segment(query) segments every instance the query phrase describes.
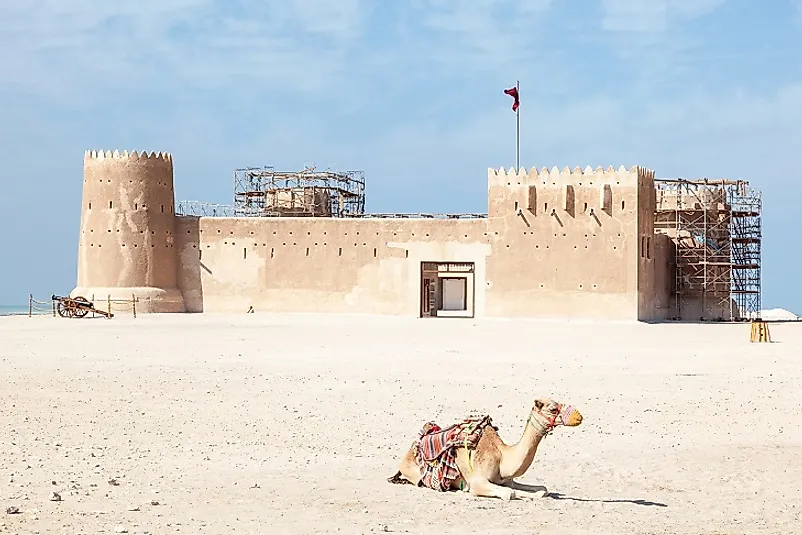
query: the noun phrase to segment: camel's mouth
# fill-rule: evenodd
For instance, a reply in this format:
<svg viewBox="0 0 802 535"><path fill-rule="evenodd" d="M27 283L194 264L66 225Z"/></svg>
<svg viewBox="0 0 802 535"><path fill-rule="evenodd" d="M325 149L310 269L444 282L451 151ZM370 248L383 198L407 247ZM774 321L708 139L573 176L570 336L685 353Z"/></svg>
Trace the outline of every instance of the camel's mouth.
<svg viewBox="0 0 802 535"><path fill-rule="evenodd" d="M583 420L581 413L574 407L566 404L561 412L560 417L561 422L566 426L572 427L577 426L581 424Z"/></svg>

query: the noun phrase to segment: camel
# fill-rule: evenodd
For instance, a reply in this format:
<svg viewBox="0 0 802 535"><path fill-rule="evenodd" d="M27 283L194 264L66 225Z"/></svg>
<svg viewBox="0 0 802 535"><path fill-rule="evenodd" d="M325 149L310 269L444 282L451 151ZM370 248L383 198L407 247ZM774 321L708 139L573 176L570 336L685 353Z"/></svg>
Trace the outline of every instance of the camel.
<svg viewBox="0 0 802 535"><path fill-rule="evenodd" d="M395 484L409 484L428 487L439 491L458 490L465 491L476 497L495 497L504 500L542 498L546 493L545 487L524 485L514 481L527 471L532 463L541 440L560 425L573 427L581 424L583 417L574 407L548 399L536 399L526 421L522 437L517 444L508 445L503 442L489 416L469 418L444 430L432 422L426 422L418 437L402 457L397 472L387 480Z"/></svg>

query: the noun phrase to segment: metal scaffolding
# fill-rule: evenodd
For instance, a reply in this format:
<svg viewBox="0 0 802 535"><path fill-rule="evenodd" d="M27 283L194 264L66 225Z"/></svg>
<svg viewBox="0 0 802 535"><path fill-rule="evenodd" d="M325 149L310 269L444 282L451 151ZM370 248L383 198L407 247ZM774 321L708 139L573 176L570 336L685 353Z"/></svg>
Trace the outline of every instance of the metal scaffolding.
<svg viewBox="0 0 802 535"><path fill-rule="evenodd" d="M731 248L733 263L737 267L733 272L733 298L743 317L758 318L762 307L761 290L762 198L759 192L752 189L742 182L735 188L730 188L728 199L731 210Z"/></svg>
<svg viewBox="0 0 802 535"><path fill-rule="evenodd" d="M234 169L234 205L225 205L195 201L180 201L176 203L176 214L187 216L220 217L323 217L348 218L455 219L487 218L487 213L365 213L365 177L362 171L335 172L330 170L318 171L313 167L306 167L300 172L278 172L271 166L259 168L254 167Z"/></svg>
<svg viewBox="0 0 802 535"><path fill-rule="evenodd" d="M672 291L677 319L689 319L696 312L701 318L733 321L757 318L761 307L761 212L762 204L760 192L749 187L748 182L741 180L714 180L656 179L657 203L655 217L655 231L667 234L673 241L675 248Z"/></svg>
<svg viewBox="0 0 802 535"><path fill-rule="evenodd" d="M272 167L236 169L234 173L234 215L252 217L353 217L363 215L365 210L365 184L364 171L335 172L331 171L318 171L313 167L306 167L300 172L285 172L275 171Z"/></svg>

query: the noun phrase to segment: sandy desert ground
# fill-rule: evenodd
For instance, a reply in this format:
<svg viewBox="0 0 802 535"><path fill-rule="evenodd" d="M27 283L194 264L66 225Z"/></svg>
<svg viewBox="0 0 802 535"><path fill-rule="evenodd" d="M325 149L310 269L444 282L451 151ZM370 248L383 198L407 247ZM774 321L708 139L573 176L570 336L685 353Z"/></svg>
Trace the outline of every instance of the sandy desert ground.
<svg viewBox="0 0 802 535"><path fill-rule="evenodd" d="M773 344L749 344L749 325L652 325L629 323L439 320L360 317L210 314L106 319L0 318L0 533L170 533L227 534L231 533L602 534L802 534L802 324L772 324ZM517 441L535 395L578 405L586 420L579 428L561 428L545 439L523 482L546 485L551 494L538 501L504 501L388 484L399 455L427 419L447 424L473 410L489 412L506 440Z"/></svg>

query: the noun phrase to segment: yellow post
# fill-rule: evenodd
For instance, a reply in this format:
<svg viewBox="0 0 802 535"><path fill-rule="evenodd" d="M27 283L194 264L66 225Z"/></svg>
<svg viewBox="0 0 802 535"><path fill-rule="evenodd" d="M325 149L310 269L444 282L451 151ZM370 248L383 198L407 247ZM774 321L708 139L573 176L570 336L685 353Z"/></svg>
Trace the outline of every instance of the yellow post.
<svg viewBox="0 0 802 535"><path fill-rule="evenodd" d="M771 342L769 330L767 322L760 320L753 320L751 324L750 342L755 343L753 342L763 343L761 342L769 343Z"/></svg>

